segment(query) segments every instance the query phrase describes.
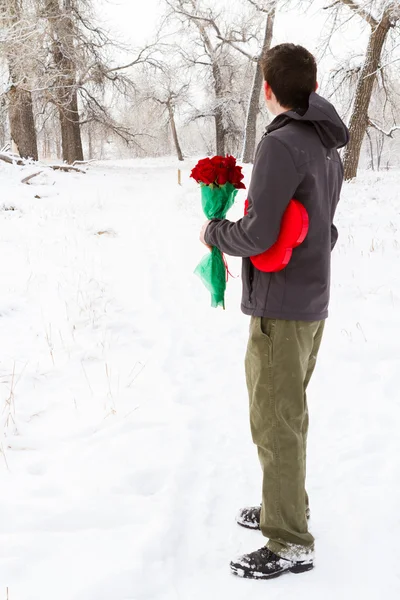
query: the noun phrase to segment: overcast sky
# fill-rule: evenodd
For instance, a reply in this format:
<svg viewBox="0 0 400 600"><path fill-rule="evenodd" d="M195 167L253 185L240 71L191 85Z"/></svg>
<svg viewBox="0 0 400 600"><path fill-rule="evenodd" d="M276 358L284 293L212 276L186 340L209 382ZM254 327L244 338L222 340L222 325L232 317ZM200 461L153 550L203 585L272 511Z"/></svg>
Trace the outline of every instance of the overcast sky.
<svg viewBox="0 0 400 600"><path fill-rule="evenodd" d="M165 0L97 0L99 11L105 23L117 37L136 47L140 46L152 38L162 15L165 11ZM326 5L326 0L315 0L312 9L306 14L301 14L301 11L279 12L276 20L275 27L274 43L289 42L299 43L306 46L309 50L315 53L321 40L321 31L324 27L328 13L321 8ZM357 52L357 48L365 48L365 40L360 34L359 20L353 19L334 43L335 52L339 58L349 52ZM211 5L216 8L228 7L233 12L241 11L245 0L210 0ZM335 61L327 60L322 67L325 72Z"/></svg>
<svg viewBox="0 0 400 600"><path fill-rule="evenodd" d="M102 12L106 17L110 26L125 37L132 43L140 45L154 32L161 15L165 10L165 2L161 0L99 0L102 7ZM306 16L292 12L278 15L276 26L276 33L280 41L292 41L305 43L306 38L312 46L318 36L319 27L323 24L325 17L319 10L313 9ZM227 5L236 12L240 12L245 0L214 0L209 4L217 9ZM316 7L321 3L316 2Z"/></svg>
<svg viewBox="0 0 400 600"><path fill-rule="evenodd" d="M102 14L113 32L119 33L130 43L134 46L139 46L149 39L154 32L165 5L161 0L97 0Z"/></svg>

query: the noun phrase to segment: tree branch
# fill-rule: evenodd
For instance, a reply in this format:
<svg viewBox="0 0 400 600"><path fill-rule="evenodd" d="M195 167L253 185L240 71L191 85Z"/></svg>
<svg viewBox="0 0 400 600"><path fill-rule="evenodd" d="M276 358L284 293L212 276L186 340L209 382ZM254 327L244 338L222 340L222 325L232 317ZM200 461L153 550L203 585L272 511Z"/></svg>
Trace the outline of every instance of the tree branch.
<svg viewBox="0 0 400 600"><path fill-rule="evenodd" d="M333 8L341 3L341 0L335 0L333 3L327 6L323 7L323 10L328 10L332 8Z"/></svg>
<svg viewBox="0 0 400 600"><path fill-rule="evenodd" d="M16 164L19 166L25 165L26 163L25 159L15 157L15 155L4 153L0 153L0 160L1 160L9 164Z"/></svg>
<svg viewBox="0 0 400 600"><path fill-rule="evenodd" d="M362 18L373 28L378 27L379 23L373 16L371 13L366 10L356 2L352 0L339 0L324 8L325 10L333 7L341 3L349 7L354 13L358 15Z"/></svg>
<svg viewBox="0 0 400 600"><path fill-rule="evenodd" d="M272 6L267 7L269 8L262 7L254 0L248 0L248 2L260 12L262 12L268 14L270 13L276 3L277 2L271 1L268 3Z"/></svg>
<svg viewBox="0 0 400 600"><path fill-rule="evenodd" d="M29 181L35 177L41 174L44 171L40 170L42 171L37 171L27 176L21 180L21 183L29 185Z"/></svg>
<svg viewBox="0 0 400 600"><path fill-rule="evenodd" d="M221 36L217 36L217 38L226 43L245 56L250 60L254 62L258 62L260 56L256 56L252 55L236 45L236 43L228 39L224 38Z"/></svg>
<svg viewBox="0 0 400 600"><path fill-rule="evenodd" d="M129 63L121 66L111 68L106 71L106 73L116 72L127 69L131 67L139 64L148 63L153 64L153 66L158 66L158 62L151 59L151 53L145 55L146 51L153 49L159 50L158 44L151 44L141 50L136 58Z"/></svg>
<svg viewBox="0 0 400 600"><path fill-rule="evenodd" d="M197 15L186 11L182 9L180 10L171 4L170 0L167 0L167 4L168 4L175 14L179 14L191 20L200 22L207 23L213 28L217 35L217 36L221 36L221 32L214 19L209 17L206 17L202 15Z"/></svg>
<svg viewBox="0 0 400 600"><path fill-rule="evenodd" d="M77 172L82 174L86 174L86 171L83 170L78 168L71 165L64 164L62 165L48 165L49 168L53 170L58 170L66 172L71 172L69 171Z"/></svg>
<svg viewBox="0 0 400 600"><path fill-rule="evenodd" d="M391 128L388 132L385 131L369 118L368 119L368 125L373 128L380 132L386 136L392 138L393 140L393 133L397 131L400 131L400 126L395 126Z"/></svg>

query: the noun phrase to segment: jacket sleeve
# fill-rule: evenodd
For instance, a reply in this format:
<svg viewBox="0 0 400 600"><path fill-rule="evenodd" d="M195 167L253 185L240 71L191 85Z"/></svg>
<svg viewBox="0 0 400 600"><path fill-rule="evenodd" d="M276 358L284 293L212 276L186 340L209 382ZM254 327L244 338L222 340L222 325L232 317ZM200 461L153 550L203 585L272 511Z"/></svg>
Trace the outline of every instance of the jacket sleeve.
<svg viewBox="0 0 400 600"><path fill-rule="evenodd" d="M249 205L248 214L237 222L232 222L228 220L215 220L210 223L205 232L205 242L211 246L215 246L228 255L242 257L251 257L266 251L277 241L279 235L282 217L301 180L289 151L285 145L275 137L269 135L262 139L257 150L249 192Z"/></svg>
<svg viewBox="0 0 400 600"><path fill-rule="evenodd" d="M333 250L336 245L338 238L338 231L335 225L333 223L331 226L331 248L332 252Z"/></svg>

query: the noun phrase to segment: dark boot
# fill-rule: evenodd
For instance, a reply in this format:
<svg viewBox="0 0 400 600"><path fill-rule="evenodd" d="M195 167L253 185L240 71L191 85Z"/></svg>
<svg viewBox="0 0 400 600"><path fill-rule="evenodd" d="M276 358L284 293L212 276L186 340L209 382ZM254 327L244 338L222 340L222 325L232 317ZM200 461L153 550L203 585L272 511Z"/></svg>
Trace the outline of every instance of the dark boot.
<svg viewBox="0 0 400 600"><path fill-rule="evenodd" d="M270 551L266 546L261 549L249 554L244 555L230 563L232 573L240 577L259 580L276 578L286 573L293 573L298 574L309 571L313 568L313 551L306 552L302 557L283 558Z"/></svg>

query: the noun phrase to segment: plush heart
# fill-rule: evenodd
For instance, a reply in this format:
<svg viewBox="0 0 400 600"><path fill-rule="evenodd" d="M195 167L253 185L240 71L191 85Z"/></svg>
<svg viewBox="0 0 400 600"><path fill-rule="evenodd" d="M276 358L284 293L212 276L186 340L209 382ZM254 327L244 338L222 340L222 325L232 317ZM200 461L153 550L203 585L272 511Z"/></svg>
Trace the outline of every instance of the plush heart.
<svg viewBox="0 0 400 600"><path fill-rule="evenodd" d="M259 270L265 272L277 272L283 270L290 262L294 248L298 247L305 239L308 233L309 227L309 219L307 211L301 203L294 199L290 201L282 219L280 233L277 242L270 248L266 251L250 259L253 265ZM247 214L248 208L248 200L245 201L245 214Z"/></svg>

